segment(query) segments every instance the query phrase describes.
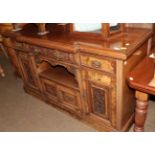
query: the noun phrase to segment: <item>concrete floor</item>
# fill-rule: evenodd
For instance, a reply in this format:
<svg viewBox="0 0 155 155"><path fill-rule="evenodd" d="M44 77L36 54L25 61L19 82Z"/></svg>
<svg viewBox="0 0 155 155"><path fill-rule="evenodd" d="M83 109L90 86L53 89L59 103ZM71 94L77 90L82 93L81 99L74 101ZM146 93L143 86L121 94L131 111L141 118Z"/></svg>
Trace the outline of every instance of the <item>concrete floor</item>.
<svg viewBox="0 0 155 155"><path fill-rule="evenodd" d="M6 77L4 78L0 77L0 131L70 131L70 132L74 131L78 131L91 132L96 131L96 130L74 118L60 111L29 95L24 92L23 87L22 80L17 78L13 76L13 69L6 58L2 55L0 57L0 62L4 68L5 69ZM151 101L150 100L149 112L146 124L146 130L144 131L155 131L155 116L154 118L155 110L155 103ZM132 131L132 128L129 130Z"/></svg>

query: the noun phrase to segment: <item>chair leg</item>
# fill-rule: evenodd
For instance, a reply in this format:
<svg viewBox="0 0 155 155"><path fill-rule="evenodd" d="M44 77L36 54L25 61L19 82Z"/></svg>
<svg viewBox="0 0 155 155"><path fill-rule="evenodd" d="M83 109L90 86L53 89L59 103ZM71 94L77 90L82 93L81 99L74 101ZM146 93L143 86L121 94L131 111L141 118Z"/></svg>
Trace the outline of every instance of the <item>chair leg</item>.
<svg viewBox="0 0 155 155"><path fill-rule="evenodd" d="M5 74L3 69L1 65L0 66L0 75L3 77L5 77Z"/></svg>

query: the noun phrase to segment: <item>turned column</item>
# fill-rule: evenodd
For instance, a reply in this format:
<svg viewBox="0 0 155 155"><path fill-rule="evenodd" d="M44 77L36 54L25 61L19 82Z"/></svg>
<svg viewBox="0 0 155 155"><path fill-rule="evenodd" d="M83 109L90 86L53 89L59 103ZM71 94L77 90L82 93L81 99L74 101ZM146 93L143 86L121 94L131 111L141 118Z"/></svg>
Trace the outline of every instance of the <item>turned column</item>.
<svg viewBox="0 0 155 155"><path fill-rule="evenodd" d="M38 24L39 32L45 32L46 30L45 23L40 23Z"/></svg>
<svg viewBox="0 0 155 155"><path fill-rule="evenodd" d="M37 24L38 26L39 31L38 34L40 35L44 35L50 32L46 31L46 23L39 23Z"/></svg>
<svg viewBox="0 0 155 155"><path fill-rule="evenodd" d="M137 132L143 132L144 130L144 126L147 115L148 105L148 94L138 91L136 91L136 100L137 98L136 103L135 118L135 122L134 131Z"/></svg>

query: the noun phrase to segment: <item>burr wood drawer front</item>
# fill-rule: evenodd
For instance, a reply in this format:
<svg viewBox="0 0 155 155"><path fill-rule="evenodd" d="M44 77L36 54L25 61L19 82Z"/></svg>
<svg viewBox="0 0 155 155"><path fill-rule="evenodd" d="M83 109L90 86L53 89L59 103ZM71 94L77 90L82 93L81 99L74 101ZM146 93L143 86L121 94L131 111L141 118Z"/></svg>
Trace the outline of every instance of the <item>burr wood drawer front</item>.
<svg viewBox="0 0 155 155"><path fill-rule="evenodd" d="M87 78L91 81L96 83L101 84L105 86L111 86L113 82L114 77L113 79L111 76L103 74L103 73L95 71L88 71L87 74Z"/></svg>
<svg viewBox="0 0 155 155"><path fill-rule="evenodd" d="M43 47L29 44L20 42L15 42L14 45L15 49L21 50L27 52L33 53L35 55L41 55L41 56L50 58L57 61L61 61L70 63L75 64L77 63L77 60L74 54L70 52L68 52L61 50L56 49L48 48Z"/></svg>
<svg viewBox="0 0 155 155"><path fill-rule="evenodd" d="M49 49L47 48L46 48L39 46L26 43L20 42L14 42L14 47L15 49L30 53L32 53L34 55L40 55L40 54L44 56L47 56L47 53Z"/></svg>
<svg viewBox="0 0 155 155"><path fill-rule="evenodd" d="M50 49L47 53L47 55L48 57L53 59L53 60L66 62L74 64L76 63L76 59L74 55L74 54L59 50L55 49Z"/></svg>
<svg viewBox="0 0 155 155"><path fill-rule="evenodd" d="M100 70L105 71L111 73L115 73L116 64L115 61L107 58L99 58L94 56L84 55L85 54L81 55L81 64L84 66L89 67L91 68Z"/></svg>

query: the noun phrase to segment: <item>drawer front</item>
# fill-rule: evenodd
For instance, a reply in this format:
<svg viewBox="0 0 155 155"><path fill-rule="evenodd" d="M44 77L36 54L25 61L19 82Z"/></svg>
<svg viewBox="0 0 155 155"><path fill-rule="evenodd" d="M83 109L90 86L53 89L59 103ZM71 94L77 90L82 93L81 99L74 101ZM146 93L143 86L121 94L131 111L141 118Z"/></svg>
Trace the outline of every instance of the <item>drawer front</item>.
<svg viewBox="0 0 155 155"><path fill-rule="evenodd" d="M26 51L24 52L28 52L32 53L31 52L35 55L41 55L41 56L50 58L57 61L61 61L70 63L74 64L76 63L76 59L74 55L74 54L59 50L55 49L51 49L42 47L29 44L19 42L15 42L15 45L14 45L16 49Z"/></svg>
<svg viewBox="0 0 155 155"><path fill-rule="evenodd" d="M96 69L104 71L111 73L115 73L116 64L115 61L105 58L104 60L104 58L102 59L96 57L85 55L81 55L81 64L84 66L90 67Z"/></svg>
<svg viewBox="0 0 155 155"><path fill-rule="evenodd" d="M50 49L47 53L48 57L53 59L57 61L61 61L71 63L73 64L76 63L76 58L75 60L74 54L69 53L62 51L54 49Z"/></svg>
<svg viewBox="0 0 155 155"><path fill-rule="evenodd" d="M14 48L18 50L22 51L26 53L30 53L34 55L35 56L40 56L38 55L47 56L48 50L50 49L42 47L33 45L20 42L15 42L14 44Z"/></svg>
<svg viewBox="0 0 155 155"><path fill-rule="evenodd" d="M63 107L73 112L78 113L81 111L80 100L80 96L79 92L68 88L62 86L58 86L59 96L61 102Z"/></svg>
<svg viewBox="0 0 155 155"><path fill-rule="evenodd" d="M51 100L55 102L58 102L57 88L56 84L52 82L45 79L41 78L42 85L43 87L43 91L46 97Z"/></svg>
<svg viewBox="0 0 155 155"><path fill-rule="evenodd" d="M87 78L91 81L96 83L101 84L105 86L111 86L111 85L113 82L113 78L111 76L103 74L103 73L95 71L88 71L87 74L88 77Z"/></svg>
<svg viewBox="0 0 155 155"><path fill-rule="evenodd" d="M19 49L19 50L23 49L23 43L19 42L14 42L14 48Z"/></svg>

